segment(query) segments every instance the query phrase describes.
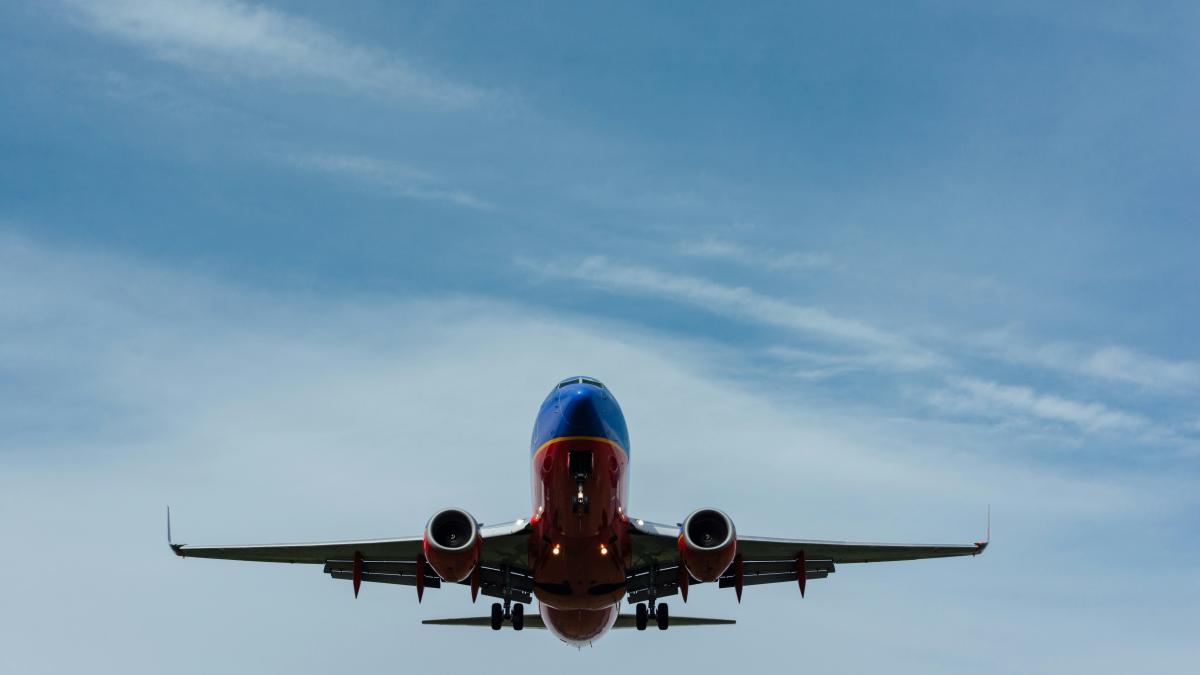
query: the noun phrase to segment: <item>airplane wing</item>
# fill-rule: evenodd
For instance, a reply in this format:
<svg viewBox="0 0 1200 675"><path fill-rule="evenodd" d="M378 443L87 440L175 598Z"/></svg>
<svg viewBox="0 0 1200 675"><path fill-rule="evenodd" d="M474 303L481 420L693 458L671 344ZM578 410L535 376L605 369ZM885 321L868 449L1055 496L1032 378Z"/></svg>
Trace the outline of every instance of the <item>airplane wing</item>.
<svg viewBox="0 0 1200 675"><path fill-rule="evenodd" d="M741 596L740 586L787 582L800 582L800 570L803 565L805 580L822 579L835 572L837 564L896 561L978 555L986 549L987 541L965 545L888 544L737 536L737 559L718 581L720 588L735 587ZM634 603L648 599L653 588L656 599L677 594L682 575L679 553L680 526L631 520L635 564L627 579L628 601ZM701 582L689 579L689 585Z"/></svg>
<svg viewBox="0 0 1200 675"><path fill-rule="evenodd" d="M423 574L422 588L440 588L442 581L428 566L418 563L423 553L423 536L414 537L326 542L248 545L200 546L172 543L168 515L168 541L173 552L183 558L203 558L263 562L324 565L323 570L336 580L353 580L356 555L362 559L361 581L416 586L418 570ZM532 591L532 575L527 568L528 535L531 530L525 520L481 527L479 531L483 541L480 553L480 594L503 598L504 577L508 576L513 601L529 603Z"/></svg>

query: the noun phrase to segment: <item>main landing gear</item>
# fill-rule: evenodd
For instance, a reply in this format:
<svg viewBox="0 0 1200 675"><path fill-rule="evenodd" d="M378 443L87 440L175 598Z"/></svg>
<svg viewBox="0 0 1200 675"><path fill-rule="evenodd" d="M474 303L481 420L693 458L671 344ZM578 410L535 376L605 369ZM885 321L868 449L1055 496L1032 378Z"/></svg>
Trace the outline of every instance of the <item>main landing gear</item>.
<svg viewBox="0 0 1200 675"><path fill-rule="evenodd" d="M502 594L504 603L493 603L491 607L490 625L493 630L499 630L506 619L510 622L514 630L519 631L523 630L524 624L524 606L520 603L513 604L510 572L507 566L502 568L503 582Z"/></svg>
<svg viewBox="0 0 1200 675"><path fill-rule="evenodd" d="M491 609L490 625L493 630L500 630L505 620L509 621L513 629L518 631L523 630L524 624L524 604L518 603L506 608L497 602L492 604Z"/></svg>
<svg viewBox="0 0 1200 675"><path fill-rule="evenodd" d="M666 630L669 628L669 609L666 603L651 604L648 608L646 603L637 603L635 610L635 617L636 629L641 631L646 629L650 618L654 618L659 629Z"/></svg>
<svg viewBox="0 0 1200 675"><path fill-rule="evenodd" d="M647 628L648 620L654 618L659 629L666 631L669 627L669 612L667 603L656 603L657 576L658 572L657 565L653 565L649 571L649 594L648 603L637 603L635 611L635 626L637 630L643 631Z"/></svg>

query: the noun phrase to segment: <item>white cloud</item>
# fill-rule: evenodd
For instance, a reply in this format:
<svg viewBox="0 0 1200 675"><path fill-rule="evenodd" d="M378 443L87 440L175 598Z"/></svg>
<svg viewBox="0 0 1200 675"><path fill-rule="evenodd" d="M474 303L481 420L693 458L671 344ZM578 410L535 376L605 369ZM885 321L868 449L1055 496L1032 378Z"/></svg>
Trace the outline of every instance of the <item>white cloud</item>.
<svg viewBox="0 0 1200 675"><path fill-rule="evenodd" d="M819 381L850 373L870 370L887 369L891 367L889 354L834 354L812 350L798 349L790 347L774 346L764 350L766 355L792 367L790 374L794 377L804 380Z"/></svg>
<svg viewBox="0 0 1200 675"><path fill-rule="evenodd" d="M1200 390L1200 363L1189 360L1171 360L1119 345L1094 347L1062 342L1036 344L1010 330L987 333L978 340L983 347L1000 358L1019 364L1032 365L1051 370L1115 383L1135 385L1143 389L1172 393Z"/></svg>
<svg viewBox="0 0 1200 675"><path fill-rule="evenodd" d="M1068 424L1087 432L1137 432L1149 428L1149 422L1141 416L1111 408L1099 403L1084 403L1049 395L1039 394L1029 387L1008 385L971 378L956 378L949 381L955 389L936 393L931 401L943 409L995 417L1009 417L1014 414L1051 422Z"/></svg>
<svg viewBox="0 0 1200 675"><path fill-rule="evenodd" d="M1082 402L1017 385L1008 385L970 377L971 338L942 344L950 355L956 346L965 356L957 358L929 350L917 342L863 321L837 316L821 308L802 305L762 294L748 288L721 284L698 277L672 274L653 268L622 264L597 255L576 261L541 263L518 259L518 264L547 277L570 280L608 291L640 295L692 305L723 316L786 329L809 342L769 347L762 353L778 362L773 372L816 384L862 370L950 375L951 387L925 394L926 402L943 412L959 415L966 413L1035 429L1031 422L1042 423L1039 433L1053 432L1055 443L1078 444L1078 432L1138 441L1148 447L1194 456L1198 447L1190 432L1167 419L1152 419L1097 401ZM1187 367L1112 347L1066 365L1060 360L1043 359L1037 363L1050 369L1071 368L1075 372L1091 372L1097 376L1134 378L1130 370L1143 366L1144 383L1170 381L1181 387L1186 380ZM1018 355L1005 358L1023 364Z"/></svg>
<svg viewBox="0 0 1200 675"><path fill-rule="evenodd" d="M790 330L800 335L844 346L848 343L858 348L868 348L881 357L877 362L891 369L906 370L926 368L946 363L941 356L913 345L903 337L858 320L837 316L822 308L797 304L758 293L749 288L729 286L696 277L666 273L652 268L617 263L602 257L595 256L569 263L536 263L525 259L518 263L544 276L569 279L605 290L656 297L699 307L718 314Z"/></svg>
<svg viewBox="0 0 1200 675"><path fill-rule="evenodd" d="M437 178L425 172L403 164L361 155L326 153L291 153L278 156L286 163L297 168L345 178L394 196L447 202L477 209L489 209L489 204L468 192L443 185Z"/></svg>
<svg viewBox="0 0 1200 675"><path fill-rule="evenodd" d="M1079 371L1099 378L1127 382L1152 388L1175 389L1194 389L1200 386L1200 363L1192 361L1171 361L1120 346L1108 346L1084 354L1078 363Z"/></svg>
<svg viewBox="0 0 1200 675"><path fill-rule="evenodd" d="M749 247L743 244L710 236L699 240L684 242L678 245L678 250L684 255L694 257L729 260L744 265L775 270L806 270L831 269L835 267L832 258L827 253L798 251L782 252Z"/></svg>
<svg viewBox="0 0 1200 675"><path fill-rule="evenodd" d="M461 106L475 103L483 97L482 90L422 72L401 59L381 50L352 44L310 21L276 10L233 0L115 0L99 2L67 0L77 11L79 22L90 30L145 49L160 59L218 75L311 79L335 83L348 88L440 105Z"/></svg>

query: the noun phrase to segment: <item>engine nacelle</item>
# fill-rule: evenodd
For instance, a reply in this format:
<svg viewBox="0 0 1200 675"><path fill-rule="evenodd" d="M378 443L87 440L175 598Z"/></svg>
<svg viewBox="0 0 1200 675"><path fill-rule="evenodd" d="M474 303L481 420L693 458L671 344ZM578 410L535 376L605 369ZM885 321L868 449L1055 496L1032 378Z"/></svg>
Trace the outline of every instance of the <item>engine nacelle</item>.
<svg viewBox="0 0 1200 675"><path fill-rule="evenodd" d="M429 521L425 530L423 547L426 560L439 577L448 582L461 582L470 576L477 563L481 539L477 522L471 515L462 509L450 508L438 512Z"/></svg>
<svg viewBox="0 0 1200 675"><path fill-rule="evenodd" d="M724 513L715 509L700 509L695 511L684 520L679 541L680 555L683 563L691 577L703 582L716 581L728 568L736 556L736 533L731 519Z"/></svg>

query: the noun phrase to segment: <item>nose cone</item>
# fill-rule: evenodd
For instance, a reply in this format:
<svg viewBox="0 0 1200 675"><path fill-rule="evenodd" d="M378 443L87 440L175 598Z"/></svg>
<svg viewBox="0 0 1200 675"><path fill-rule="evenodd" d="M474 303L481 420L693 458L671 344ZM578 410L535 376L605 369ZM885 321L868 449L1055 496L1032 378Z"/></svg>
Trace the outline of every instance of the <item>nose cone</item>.
<svg viewBox="0 0 1200 675"><path fill-rule="evenodd" d="M535 422L532 446L534 453L545 443L555 438L566 437L587 437L602 438L617 442L628 454L629 440L625 420L620 407L610 391L597 381L590 378L576 377L560 382L544 401Z"/></svg>
<svg viewBox="0 0 1200 675"><path fill-rule="evenodd" d="M559 409L562 419L560 433L564 436L593 436L608 437L606 430L607 425L606 414L608 406L608 395L604 390L588 385L576 385L560 390Z"/></svg>

